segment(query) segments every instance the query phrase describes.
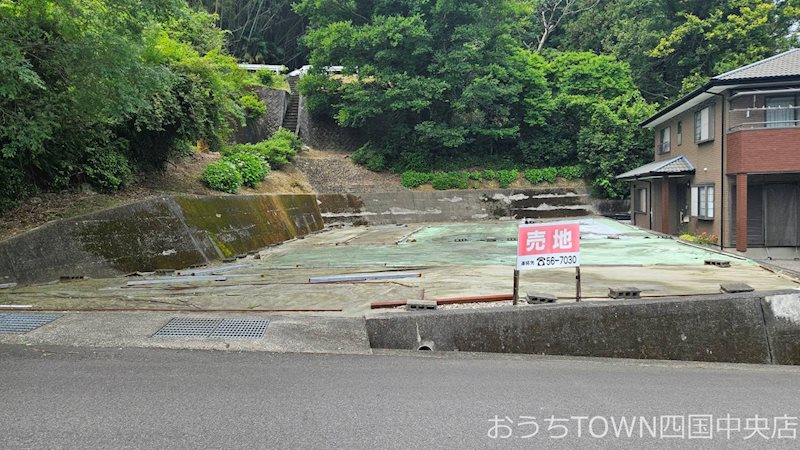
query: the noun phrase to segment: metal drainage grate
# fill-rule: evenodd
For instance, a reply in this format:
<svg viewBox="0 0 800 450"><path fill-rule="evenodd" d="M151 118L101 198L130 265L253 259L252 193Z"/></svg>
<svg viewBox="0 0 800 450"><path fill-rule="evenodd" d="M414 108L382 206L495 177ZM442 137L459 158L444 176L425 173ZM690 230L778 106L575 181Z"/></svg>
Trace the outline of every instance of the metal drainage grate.
<svg viewBox="0 0 800 450"><path fill-rule="evenodd" d="M173 318L163 327L152 336L157 337L200 337L204 338L213 337L254 338L262 338L269 322L268 320L238 319L208 319L186 318Z"/></svg>
<svg viewBox="0 0 800 450"><path fill-rule="evenodd" d="M0 333L26 333L32 331L61 317L64 314L30 314L9 313L5 314L0 314Z"/></svg>
<svg viewBox="0 0 800 450"><path fill-rule="evenodd" d="M249 338L259 338L263 336L266 330L269 320L228 319L224 321L218 328L211 333L210 337L226 337Z"/></svg>

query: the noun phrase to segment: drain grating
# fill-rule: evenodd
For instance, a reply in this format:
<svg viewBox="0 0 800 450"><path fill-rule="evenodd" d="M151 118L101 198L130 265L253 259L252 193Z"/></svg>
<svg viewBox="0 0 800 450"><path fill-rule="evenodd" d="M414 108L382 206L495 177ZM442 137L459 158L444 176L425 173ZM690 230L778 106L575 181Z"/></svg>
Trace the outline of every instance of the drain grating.
<svg viewBox="0 0 800 450"><path fill-rule="evenodd" d="M223 321L223 319L207 319L185 318L173 318L167 324L154 334L154 336L165 337L208 337Z"/></svg>
<svg viewBox="0 0 800 450"><path fill-rule="evenodd" d="M9 313L5 314L0 314L0 333L26 333L34 330L59 318L63 314L28 314Z"/></svg>
<svg viewBox="0 0 800 450"><path fill-rule="evenodd" d="M226 337L249 338L259 338L263 336L269 322L268 320L229 319L231 320L226 320L215 330L211 333L210 337Z"/></svg>
<svg viewBox="0 0 800 450"><path fill-rule="evenodd" d="M206 338L210 337L215 338L221 337L240 338L262 338L269 322L268 320L238 319L209 319L187 318L173 318L163 327L152 336L157 337L199 337Z"/></svg>

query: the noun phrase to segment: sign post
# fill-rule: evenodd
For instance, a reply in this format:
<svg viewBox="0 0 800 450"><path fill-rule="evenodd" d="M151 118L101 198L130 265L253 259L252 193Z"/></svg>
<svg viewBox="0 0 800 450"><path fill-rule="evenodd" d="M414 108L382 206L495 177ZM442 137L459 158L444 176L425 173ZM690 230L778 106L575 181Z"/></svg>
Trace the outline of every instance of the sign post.
<svg viewBox="0 0 800 450"><path fill-rule="evenodd" d="M514 275L514 304L517 304L519 271L524 270L535 270L576 267L576 301L581 301L580 250L580 225L576 223L564 223L526 224L520 224L518 234L517 264Z"/></svg>

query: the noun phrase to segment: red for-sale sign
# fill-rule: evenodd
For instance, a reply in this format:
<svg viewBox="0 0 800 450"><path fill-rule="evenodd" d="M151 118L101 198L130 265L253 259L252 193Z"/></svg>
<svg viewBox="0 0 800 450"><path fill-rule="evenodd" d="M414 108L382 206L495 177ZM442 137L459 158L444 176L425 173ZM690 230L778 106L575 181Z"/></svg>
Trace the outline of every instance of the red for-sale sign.
<svg viewBox="0 0 800 450"><path fill-rule="evenodd" d="M580 225L576 223L551 223L549 224L523 224L519 226L517 259L517 270L523 270L572 267L578 267L580 263Z"/></svg>

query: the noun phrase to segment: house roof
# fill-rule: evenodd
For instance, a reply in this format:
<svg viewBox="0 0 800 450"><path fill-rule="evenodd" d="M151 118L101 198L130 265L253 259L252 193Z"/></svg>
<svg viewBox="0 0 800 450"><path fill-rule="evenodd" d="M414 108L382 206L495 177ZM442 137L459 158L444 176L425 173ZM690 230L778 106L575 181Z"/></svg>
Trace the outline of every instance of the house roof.
<svg viewBox="0 0 800 450"><path fill-rule="evenodd" d="M666 107L644 121L640 125L647 128L651 128L685 111L719 95L727 89L752 85L800 80L800 49L792 49L785 52L713 77L709 82Z"/></svg>
<svg viewBox="0 0 800 450"><path fill-rule="evenodd" d="M684 156L678 156L668 160L649 163L617 176L616 179L635 179L653 176L676 175L692 173L696 170L693 164Z"/></svg>
<svg viewBox="0 0 800 450"><path fill-rule="evenodd" d="M763 78L796 75L800 75L800 49L792 49L788 51L760 61L747 65L713 77L713 79L722 80L747 80L757 78Z"/></svg>

